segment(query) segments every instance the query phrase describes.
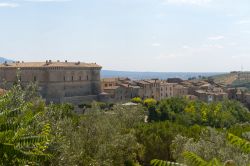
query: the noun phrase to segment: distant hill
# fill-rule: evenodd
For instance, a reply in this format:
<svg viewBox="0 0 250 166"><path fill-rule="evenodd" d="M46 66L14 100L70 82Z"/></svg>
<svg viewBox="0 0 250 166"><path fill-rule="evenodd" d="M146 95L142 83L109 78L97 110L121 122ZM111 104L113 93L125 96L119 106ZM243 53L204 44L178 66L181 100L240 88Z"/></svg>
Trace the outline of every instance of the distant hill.
<svg viewBox="0 0 250 166"><path fill-rule="evenodd" d="M223 84L229 87L235 88L238 87L244 87L250 90L250 75L249 73L250 72L230 72L232 73L217 75L218 76L213 76L212 79L214 79L214 82L217 83ZM245 80L244 76L246 74L248 73L249 75L249 77L248 75Z"/></svg>
<svg viewBox="0 0 250 166"><path fill-rule="evenodd" d="M236 81L238 77L236 73L225 73L227 74L215 75L217 76L212 76L212 79L214 79L214 82L217 83L228 85L232 85L234 82L235 81Z"/></svg>
<svg viewBox="0 0 250 166"><path fill-rule="evenodd" d="M133 80L146 79L158 78L159 79L178 78L184 79L185 80L189 78L194 77L198 78L200 76L210 77L211 76L223 74L224 73L209 72L205 72L201 73L197 72L198 73L192 72L140 72L122 71L104 70L101 71L101 76L102 78L119 77L127 77Z"/></svg>
<svg viewBox="0 0 250 166"><path fill-rule="evenodd" d="M10 62L14 61L9 59L8 59L1 57L0 58L0 63L4 63L5 61Z"/></svg>

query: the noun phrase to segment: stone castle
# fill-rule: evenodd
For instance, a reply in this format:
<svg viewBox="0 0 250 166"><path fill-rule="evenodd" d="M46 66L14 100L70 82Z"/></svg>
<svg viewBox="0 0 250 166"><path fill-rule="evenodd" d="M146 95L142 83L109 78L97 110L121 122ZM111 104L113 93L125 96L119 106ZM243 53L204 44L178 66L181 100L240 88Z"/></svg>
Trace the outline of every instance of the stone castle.
<svg viewBox="0 0 250 166"><path fill-rule="evenodd" d="M87 102L88 101L98 100L100 96L101 92L100 71L102 67L95 63L69 62L61 62L59 61L53 62L51 60L44 62L16 62L6 63L0 64L0 88L6 89L10 89L12 85L20 79L21 84L25 86L33 82L37 83L41 96L48 102L60 103L63 102L69 102L77 104L81 103L83 101ZM17 72L19 70L20 73L17 79Z"/></svg>

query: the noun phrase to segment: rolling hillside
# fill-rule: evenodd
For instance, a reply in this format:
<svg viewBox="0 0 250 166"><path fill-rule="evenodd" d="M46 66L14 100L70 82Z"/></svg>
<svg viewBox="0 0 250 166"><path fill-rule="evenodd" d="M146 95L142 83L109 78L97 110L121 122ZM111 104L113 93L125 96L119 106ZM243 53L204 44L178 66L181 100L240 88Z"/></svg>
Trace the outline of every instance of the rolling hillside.
<svg viewBox="0 0 250 166"><path fill-rule="evenodd" d="M212 79L214 79L214 82L220 84L228 85L232 85L237 79L238 77L236 73L226 73L228 74L224 74L213 76L212 75Z"/></svg>
<svg viewBox="0 0 250 166"><path fill-rule="evenodd" d="M248 79L243 80L239 75L240 74L236 72L232 72L234 73L223 74L215 76L212 77L213 80L214 78L214 82L219 84L223 84L227 86L228 87L234 87L232 88L240 87L244 87L249 89L250 91L250 78ZM240 72L243 73L247 73L245 72Z"/></svg>

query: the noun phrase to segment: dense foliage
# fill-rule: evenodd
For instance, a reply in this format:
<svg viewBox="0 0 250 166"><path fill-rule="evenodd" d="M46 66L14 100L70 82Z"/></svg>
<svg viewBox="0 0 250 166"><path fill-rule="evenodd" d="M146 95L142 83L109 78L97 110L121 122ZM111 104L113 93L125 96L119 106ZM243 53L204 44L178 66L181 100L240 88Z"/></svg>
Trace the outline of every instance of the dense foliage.
<svg viewBox="0 0 250 166"><path fill-rule="evenodd" d="M229 101L206 103L199 101L193 101L182 98L172 98L163 100L158 102L153 99L147 99L143 101L139 98L135 98L131 101L139 104L136 106L125 106L94 102L90 105L83 104L79 107L84 111L75 113L73 105L67 104L52 104L46 105L44 101L35 94L35 86L30 86L25 90L18 84L0 98L0 165L70 165L113 166L166 165L185 165L189 166L200 165L226 165L249 166L250 162L249 144L250 138L250 111L237 101Z"/></svg>

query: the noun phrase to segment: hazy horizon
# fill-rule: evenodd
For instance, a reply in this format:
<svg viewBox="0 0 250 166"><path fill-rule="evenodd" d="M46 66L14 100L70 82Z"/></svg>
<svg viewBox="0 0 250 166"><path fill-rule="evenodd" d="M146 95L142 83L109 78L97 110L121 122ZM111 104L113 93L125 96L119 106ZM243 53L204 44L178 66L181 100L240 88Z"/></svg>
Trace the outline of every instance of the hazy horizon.
<svg viewBox="0 0 250 166"><path fill-rule="evenodd" d="M44 61L48 59L55 60L61 60L91 62L95 62L103 66L104 70L147 72L215 72L245 71L250 70L250 50L249 46L250 42L250 1L246 0L232 1L234 0L183 0L93 0L89 1L85 0L0 0L0 57L22 61Z"/></svg>

